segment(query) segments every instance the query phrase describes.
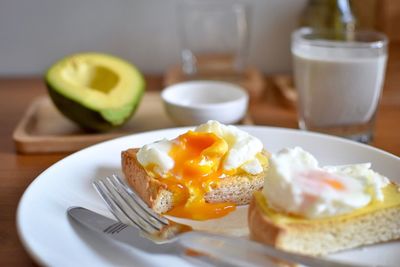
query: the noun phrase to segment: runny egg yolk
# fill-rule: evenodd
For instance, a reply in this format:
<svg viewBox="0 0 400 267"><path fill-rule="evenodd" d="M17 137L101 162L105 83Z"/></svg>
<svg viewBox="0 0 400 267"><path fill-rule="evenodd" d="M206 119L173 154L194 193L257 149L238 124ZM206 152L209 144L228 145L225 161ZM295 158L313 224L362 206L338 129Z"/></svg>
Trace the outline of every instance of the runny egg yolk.
<svg viewBox="0 0 400 267"><path fill-rule="evenodd" d="M225 140L212 133L198 132L189 131L174 140L169 155L174 161L174 166L167 178L162 179L167 185L169 190L174 193L174 208L167 213L169 215L198 220L203 220L221 217L236 209L235 203L206 203L204 196L208 191L208 189L216 185L224 174L222 163L224 156L228 150L228 145Z"/></svg>

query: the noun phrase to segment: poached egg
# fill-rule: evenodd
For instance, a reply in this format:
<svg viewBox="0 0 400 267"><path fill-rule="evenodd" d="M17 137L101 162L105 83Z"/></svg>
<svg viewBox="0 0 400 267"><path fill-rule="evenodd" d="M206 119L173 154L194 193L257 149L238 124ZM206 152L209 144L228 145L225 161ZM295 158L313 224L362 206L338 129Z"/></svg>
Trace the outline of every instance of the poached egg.
<svg viewBox="0 0 400 267"><path fill-rule="evenodd" d="M149 174L165 183L174 196L174 208L166 214L175 216L199 220L221 217L236 209L234 203L207 203L203 196L217 186L219 181L225 177L245 173L252 175L260 174L268 160L262 153L263 145L259 139L233 126L227 126L215 121L209 121L185 133L172 140L164 139L144 146L138 151L137 156L138 161Z"/></svg>
<svg viewBox="0 0 400 267"><path fill-rule="evenodd" d="M320 167L316 158L306 151L299 147L291 149L286 148L271 156L269 164L269 170L265 179L263 193L271 207L277 210L291 214L308 218L320 218L348 213L355 209L363 207L369 204L372 200L383 201L383 194L381 189L389 184L389 180L385 177L373 171L370 163L357 164L353 165L331 166Z"/></svg>

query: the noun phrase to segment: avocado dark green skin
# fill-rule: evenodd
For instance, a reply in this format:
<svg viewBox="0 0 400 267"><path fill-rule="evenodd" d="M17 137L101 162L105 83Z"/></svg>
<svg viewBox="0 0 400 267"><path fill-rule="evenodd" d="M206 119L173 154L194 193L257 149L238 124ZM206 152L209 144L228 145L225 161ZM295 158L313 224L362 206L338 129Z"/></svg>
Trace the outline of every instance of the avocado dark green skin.
<svg viewBox="0 0 400 267"><path fill-rule="evenodd" d="M62 95L52 88L50 84L46 82L46 86L49 94L53 102L59 111L65 116L73 122L78 124L81 128L87 132L106 132L117 128L122 126L125 122L129 120L134 113L140 103L140 99L145 91L142 90L141 94L132 111L120 125L116 125L112 124L103 118L99 112L90 109L85 107L78 103Z"/></svg>

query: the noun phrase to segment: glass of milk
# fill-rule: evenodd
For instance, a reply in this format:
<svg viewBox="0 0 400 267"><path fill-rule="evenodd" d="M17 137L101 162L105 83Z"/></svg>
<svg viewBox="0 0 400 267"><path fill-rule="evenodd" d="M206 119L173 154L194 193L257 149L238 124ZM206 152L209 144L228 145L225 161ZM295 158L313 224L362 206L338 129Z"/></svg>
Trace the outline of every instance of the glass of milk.
<svg viewBox="0 0 400 267"><path fill-rule="evenodd" d="M381 33L369 31L357 31L350 34L325 31L319 31L308 28L301 28L292 33L292 51L294 66L295 85L298 92L298 105L299 127L304 130L316 131L340 136L366 143L371 142L373 135L373 129L375 116L383 85L387 58L387 38Z"/></svg>

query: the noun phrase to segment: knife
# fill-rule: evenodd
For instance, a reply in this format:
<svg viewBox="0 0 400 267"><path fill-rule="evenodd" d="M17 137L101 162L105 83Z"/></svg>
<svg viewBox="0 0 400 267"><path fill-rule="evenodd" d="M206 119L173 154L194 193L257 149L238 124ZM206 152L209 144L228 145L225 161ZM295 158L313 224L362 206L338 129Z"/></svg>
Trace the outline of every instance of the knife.
<svg viewBox="0 0 400 267"><path fill-rule="evenodd" d="M362 265L352 264L325 259L306 256L283 251L241 238L226 236L194 231L183 234L173 242L164 244L157 244L142 236L140 230L135 227L119 222L89 210L82 207L70 207L67 212L69 217L89 229L95 232L109 237L114 240L149 253L170 254L180 256L193 263L209 266L211 265L224 266L282 266L282 259L292 262L304 264L308 266L345 267L368 266Z"/></svg>
<svg viewBox="0 0 400 267"><path fill-rule="evenodd" d="M80 207L70 207L67 212L69 217L89 229L99 234L101 234L126 245L132 246L136 248L147 252L154 253L168 254L171 253L179 253L176 247L158 245L144 237L140 234L140 230L132 226L124 224L115 220L109 218L87 209Z"/></svg>
<svg viewBox="0 0 400 267"><path fill-rule="evenodd" d="M90 230L98 234L103 235L121 243L148 253L169 254L179 256L196 265L205 266L216 266L229 267L246 266L239 263L241 262L232 262L232 259L225 259L202 253L198 253L193 249L190 248L192 243L200 240L195 239L191 240L191 238L185 239L185 244L178 243L158 244L155 243L142 236L140 230L135 227L119 222L82 207L70 207L67 211L68 216L81 225ZM213 245L212 245L207 248L208 250L212 249ZM275 265L264 265L267 266L276 266Z"/></svg>

